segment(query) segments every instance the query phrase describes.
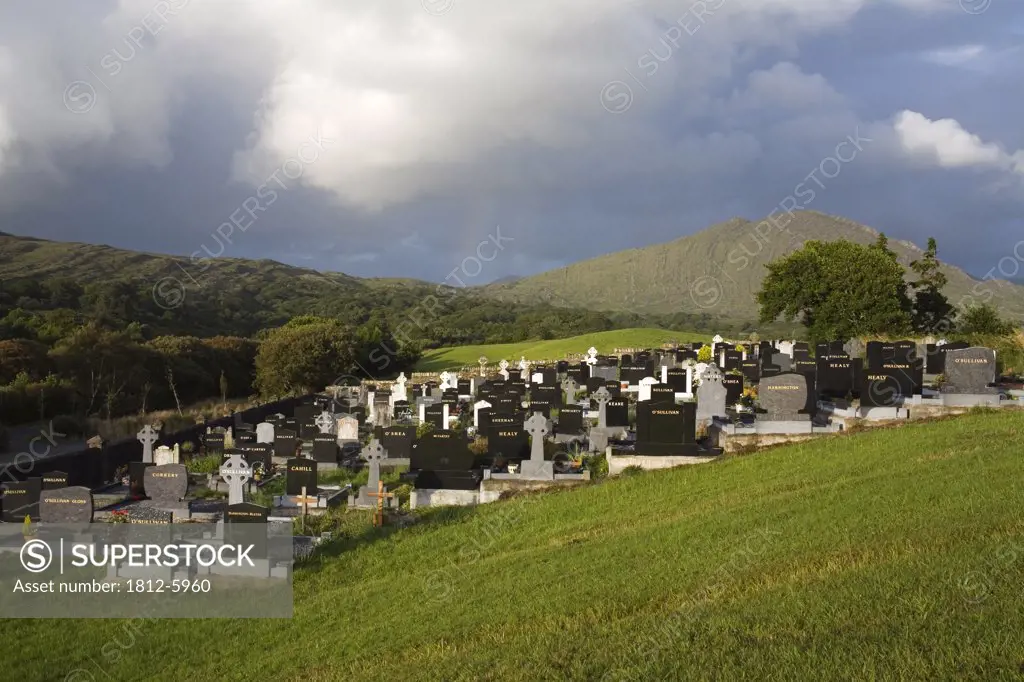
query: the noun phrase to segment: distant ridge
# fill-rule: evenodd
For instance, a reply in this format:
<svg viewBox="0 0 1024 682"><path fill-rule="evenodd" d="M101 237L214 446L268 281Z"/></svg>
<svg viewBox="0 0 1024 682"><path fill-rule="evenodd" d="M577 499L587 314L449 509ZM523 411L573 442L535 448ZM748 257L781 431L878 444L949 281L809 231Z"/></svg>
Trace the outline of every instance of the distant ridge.
<svg viewBox="0 0 1024 682"><path fill-rule="evenodd" d="M508 301L543 301L558 305L606 311L628 311L642 314L705 313L724 320L757 320L758 310L754 296L760 285L767 263L796 249L809 240L831 241L843 239L864 244L874 243L880 232L848 219L812 211L800 211L790 216L774 216L775 226L765 220L754 222L736 217L692 235L661 244L612 253L509 283L495 282L483 288L487 294ZM949 279L945 293L954 305L988 302L996 306L1004 316L1024 321L1024 287L1000 280L981 282L959 268L944 263L943 270ZM924 252L911 242L889 238L889 246L905 266Z"/></svg>

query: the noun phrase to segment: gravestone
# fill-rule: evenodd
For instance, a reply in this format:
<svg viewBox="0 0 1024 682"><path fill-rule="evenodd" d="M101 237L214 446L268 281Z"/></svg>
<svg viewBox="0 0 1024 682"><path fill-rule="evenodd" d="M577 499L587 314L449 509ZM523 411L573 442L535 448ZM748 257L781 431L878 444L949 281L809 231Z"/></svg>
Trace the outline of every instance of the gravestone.
<svg viewBox="0 0 1024 682"><path fill-rule="evenodd" d="M2 508L3 520L8 523L22 523L26 514L34 521L39 521L39 503L42 491L42 480L37 477L32 477L22 481L15 481L4 485L4 494L2 500Z"/></svg>
<svg viewBox="0 0 1024 682"><path fill-rule="evenodd" d="M970 347L972 348L950 350L945 353L944 366L945 382L941 388L941 393L990 395L999 393L999 389L993 386L997 377L996 353L992 349L981 347Z"/></svg>
<svg viewBox="0 0 1024 682"><path fill-rule="evenodd" d="M474 490L479 488L481 474L474 470L474 455L468 448L468 443L462 435L452 431L432 431L416 441L411 458L410 468L418 472L416 476L415 487L419 489L437 489Z"/></svg>
<svg viewBox="0 0 1024 682"><path fill-rule="evenodd" d="M273 445L266 443L254 443L242 445L238 449L239 454L254 468L258 463L262 465L265 472L269 472L272 465Z"/></svg>
<svg viewBox="0 0 1024 682"><path fill-rule="evenodd" d="M381 463L387 458L388 454L385 448L375 437L367 446L362 449L360 455L368 464L368 477L367 484L359 487L358 496L350 496L349 505L355 507L377 507L377 502L371 494L377 492L379 488ZM392 506L392 499L388 498L386 506Z"/></svg>
<svg viewBox="0 0 1024 682"><path fill-rule="evenodd" d="M648 402L637 406L637 427L635 453L641 456L677 456L692 455L698 452L696 441L697 407L694 403L674 404L660 404Z"/></svg>
<svg viewBox="0 0 1024 682"><path fill-rule="evenodd" d="M771 354L770 366L779 368L779 373L787 373L791 371L792 367L792 360L791 356L781 351L778 351Z"/></svg>
<svg viewBox="0 0 1024 682"><path fill-rule="evenodd" d="M69 476L66 472L54 471L41 475L41 487L42 491L65 488L69 486Z"/></svg>
<svg viewBox="0 0 1024 682"><path fill-rule="evenodd" d="M137 438L143 447L142 463L153 463L153 446L159 438L158 432L154 429L152 425L147 425L138 432Z"/></svg>
<svg viewBox="0 0 1024 682"><path fill-rule="evenodd" d="M650 400L652 387L658 383L658 380L652 377L645 377L639 380L638 384L637 401L644 402Z"/></svg>
<svg viewBox="0 0 1024 682"><path fill-rule="evenodd" d="M151 466L145 471L144 485L145 493L155 504L176 506L185 498L188 488L188 473L186 467L180 464L171 464L159 466Z"/></svg>
<svg viewBox="0 0 1024 682"><path fill-rule="evenodd" d="M439 431L448 429L448 420L447 418L449 405L441 403L432 405L426 407L424 413L426 422L432 425L434 429Z"/></svg>
<svg viewBox="0 0 1024 682"><path fill-rule="evenodd" d="M274 455L280 457L290 457L294 456L297 441L295 431L282 427L275 430L274 451Z"/></svg>
<svg viewBox="0 0 1024 682"><path fill-rule="evenodd" d="M319 463L328 464L336 464L338 460L338 443L337 439L333 434L318 434L313 438L312 445L312 458Z"/></svg>
<svg viewBox="0 0 1024 682"><path fill-rule="evenodd" d="M514 417L503 415L495 415L487 432L488 457L492 461L500 459L507 461L528 459L530 455L528 436L521 423Z"/></svg>
<svg viewBox="0 0 1024 682"><path fill-rule="evenodd" d="M606 388L602 387L591 395L591 403L597 407L598 413L598 428L603 429L608 427L607 406L612 399L610 392L608 392Z"/></svg>
<svg viewBox="0 0 1024 682"><path fill-rule="evenodd" d="M664 403L675 404L675 391L671 386L660 384L651 386L649 401L653 404Z"/></svg>
<svg viewBox="0 0 1024 682"><path fill-rule="evenodd" d="M129 495L133 497L144 497L145 493L144 489L145 485L145 476L147 469L153 467L154 463L136 462L129 462L128 467L129 489Z"/></svg>
<svg viewBox="0 0 1024 682"><path fill-rule="evenodd" d="M269 518L270 509L250 502L241 502L241 503L230 505L225 509L224 516L225 523L267 523Z"/></svg>
<svg viewBox="0 0 1024 682"><path fill-rule="evenodd" d="M629 428L628 400L624 398L613 398L607 402L606 409L606 416L607 426L611 428L618 427Z"/></svg>
<svg viewBox="0 0 1024 682"><path fill-rule="evenodd" d="M329 412L325 410L319 414L314 421L314 423L318 429L320 434L330 435L333 434L336 426L336 418Z"/></svg>
<svg viewBox="0 0 1024 682"><path fill-rule="evenodd" d="M540 403L546 403L555 408L561 407L562 401L562 393L559 387L552 385L535 385L530 392L531 400Z"/></svg>
<svg viewBox="0 0 1024 682"><path fill-rule="evenodd" d="M727 390L724 384L724 376L720 369L714 364L710 364L700 376L701 382L697 390L697 399L696 418L698 426L710 424L713 418L726 416L726 409Z"/></svg>
<svg viewBox="0 0 1024 682"><path fill-rule="evenodd" d="M336 442L341 444L359 441L359 420L353 415L347 415L337 419L337 433Z"/></svg>
<svg viewBox="0 0 1024 682"><path fill-rule="evenodd" d="M728 406L734 405L739 402L742 396L744 385L744 379L742 375L730 374L723 375L722 383L726 390L725 404Z"/></svg>
<svg viewBox="0 0 1024 682"><path fill-rule="evenodd" d="M554 475L553 463L544 460L544 440L550 429L548 420L543 414L535 413L525 422L525 430L531 437L530 459L521 461L521 478L529 480L554 480Z"/></svg>
<svg viewBox="0 0 1024 682"><path fill-rule="evenodd" d="M177 454L173 448L166 446L159 446L154 451L153 456L155 465L175 464L179 462Z"/></svg>
<svg viewBox="0 0 1024 682"><path fill-rule="evenodd" d="M557 420L557 433L560 435L576 435L584 432L583 408L578 406L565 406L560 409Z"/></svg>
<svg viewBox="0 0 1024 682"><path fill-rule="evenodd" d="M386 449L388 459L406 459L411 456L412 446L415 439L416 429L412 426L392 426L382 430L381 439L381 444Z"/></svg>
<svg viewBox="0 0 1024 682"><path fill-rule="evenodd" d="M666 373L666 385L675 393L692 393L692 388L689 384L692 371L688 371L685 367L669 368Z"/></svg>
<svg viewBox="0 0 1024 682"><path fill-rule="evenodd" d="M83 486L68 487L48 489L41 492L39 503L39 518L42 523L63 524L82 524L93 523L94 503L91 490Z"/></svg>
<svg viewBox="0 0 1024 682"><path fill-rule="evenodd" d="M300 495L304 486L308 495L316 495L318 491L317 482L317 464L315 460L304 458L291 458L286 463L286 472L285 491L287 495Z"/></svg>
<svg viewBox="0 0 1024 682"><path fill-rule="evenodd" d="M844 400L854 389L853 362L849 359L835 358L826 355L818 359L816 377L816 386L819 396L824 399L835 399Z"/></svg>
<svg viewBox="0 0 1024 682"><path fill-rule="evenodd" d="M208 430L204 437L204 445L206 450L206 454L210 455L215 454L219 454L223 452L225 445L225 440L224 433Z"/></svg>
<svg viewBox="0 0 1024 682"><path fill-rule="evenodd" d="M561 383L561 387L565 394L565 404L572 405L576 404L577 398L580 388L578 381L569 374Z"/></svg>
<svg viewBox="0 0 1024 682"><path fill-rule="evenodd" d="M219 472L220 476L228 485L228 505L235 505L243 503L245 486L252 478L253 470L249 463L240 455L234 455L221 465Z"/></svg>
<svg viewBox="0 0 1024 682"><path fill-rule="evenodd" d="M758 401L761 408L766 412L757 414L756 419L763 421L807 421L811 420L811 414L800 412L806 408L808 400L808 390L806 377L798 373L787 373L761 379L758 386Z"/></svg>

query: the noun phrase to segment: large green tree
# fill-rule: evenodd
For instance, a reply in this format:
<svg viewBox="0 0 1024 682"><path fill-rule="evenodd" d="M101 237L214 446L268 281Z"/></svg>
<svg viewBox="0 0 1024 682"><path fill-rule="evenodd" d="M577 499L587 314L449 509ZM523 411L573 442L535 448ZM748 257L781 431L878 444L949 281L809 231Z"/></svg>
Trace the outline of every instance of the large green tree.
<svg viewBox="0 0 1024 682"><path fill-rule="evenodd" d="M933 238L929 238L927 248L922 257L911 262L910 267L917 277L911 284L915 291L913 321L914 330L923 333L932 333L943 332L951 327L957 311L941 291L947 282L947 277L941 270L941 266L937 256L937 241Z"/></svg>
<svg viewBox="0 0 1024 682"><path fill-rule="evenodd" d="M310 392L321 390L340 375L351 374L355 370L354 353L357 343L352 329L333 319L305 316L268 333L261 341L256 357L256 383L260 393L266 396L281 396L301 392Z"/></svg>
<svg viewBox="0 0 1024 682"><path fill-rule="evenodd" d="M830 242L809 241L800 249L767 265L768 272L757 295L762 323L769 323L781 318L803 322L811 339L844 339L859 335L880 334L904 334L911 329L911 304L906 292L903 268L891 255L884 243L868 246L842 240Z"/></svg>

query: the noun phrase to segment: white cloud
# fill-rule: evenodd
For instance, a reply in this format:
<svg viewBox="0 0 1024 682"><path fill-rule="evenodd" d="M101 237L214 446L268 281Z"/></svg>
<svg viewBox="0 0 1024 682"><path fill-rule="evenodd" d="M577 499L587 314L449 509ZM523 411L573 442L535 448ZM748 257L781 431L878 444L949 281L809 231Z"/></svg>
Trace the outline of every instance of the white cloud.
<svg viewBox="0 0 1024 682"><path fill-rule="evenodd" d="M627 149L631 140L620 128L639 130L660 105L682 98L697 110L758 48L771 47L794 53L800 37L838 28L870 4L867 0L705 0L699 3L642 0L626 6L619 0L523 0L515 4L459 2L439 17L425 11L420 0L396 0L384 3L340 3L333 0L262 0L244 9L226 0L169 0L162 15L155 0L119 0L111 11L102 5L68 5L68 12L46 11L33 3L15 1L0 10L0 163L12 154L39 164L103 163L113 159L157 167L172 159L171 129L186 92L202 81L229 99L243 82L263 92L247 145L237 153L234 167L241 178L259 185L317 131L337 142L302 174L302 183L329 192L345 205L372 210L465 187L467 180L501 182L500 155L509 149L586 150L614 138ZM751 76L749 97L792 108L842 102L821 76L803 74L790 63ZM640 92L627 120L607 115L598 102L602 85L636 68L638 58L651 51L667 56ZM61 101L68 84L88 80L96 95L89 111L75 114ZM705 148L725 144L748 160L758 154L757 142L726 130L723 137L703 142ZM927 11L951 11L949 0L885 0L885 4ZM700 151L702 142L683 136L687 150Z"/></svg>
<svg viewBox="0 0 1024 682"><path fill-rule="evenodd" d="M897 115L893 126L900 144L904 152L914 157L928 159L940 167L947 168L982 167L1008 169L1021 173L1024 151L1010 155L997 144L984 142L979 136L966 131L956 119L931 120L918 112L903 110Z"/></svg>
<svg viewBox="0 0 1024 682"><path fill-rule="evenodd" d="M924 51L920 56L925 61L945 66L964 66L975 62L987 54L986 46L975 44L968 44L944 49Z"/></svg>

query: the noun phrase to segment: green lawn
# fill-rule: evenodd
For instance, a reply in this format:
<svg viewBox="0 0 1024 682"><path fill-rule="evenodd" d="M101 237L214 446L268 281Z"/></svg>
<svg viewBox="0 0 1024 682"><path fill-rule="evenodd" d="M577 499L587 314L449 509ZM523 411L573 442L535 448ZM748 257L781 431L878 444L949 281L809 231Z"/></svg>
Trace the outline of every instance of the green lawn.
<svg viewBox="0 0 1024 682"><path fill-rule="evenodd" d="M138 621L126 635L126 621L3 621L7 641L15 643L6 680L62 680L75 668L91 672L67 679L244 680L364 680L957 679L1018 679L1024 671L1024 457L1024 413L976 413L955 419L838 436L699 466L633 475L567 492L532 495L470 509L434 510L419 525L404 529L360 530L296 576L296 614L292 621Z"/></svg>
<svg viewBox="0 0 1024 682"><path fill-rule="evenodd" d="M515 365L523 355L530 361L562 359L568 353L584 354L592 345L603 354L611 354L615 347L632 347L655 348L666 342L673 341L685 342L702 341L709 343L713 334L671 331L654 328L632 328L596 333L561 339L542 341L528 341L506 344L463 346L426 351L416 367L417 371L437 371L456 369L466 366L477 367L480 355L486 356L492 365L504 358Z"/></svg>

